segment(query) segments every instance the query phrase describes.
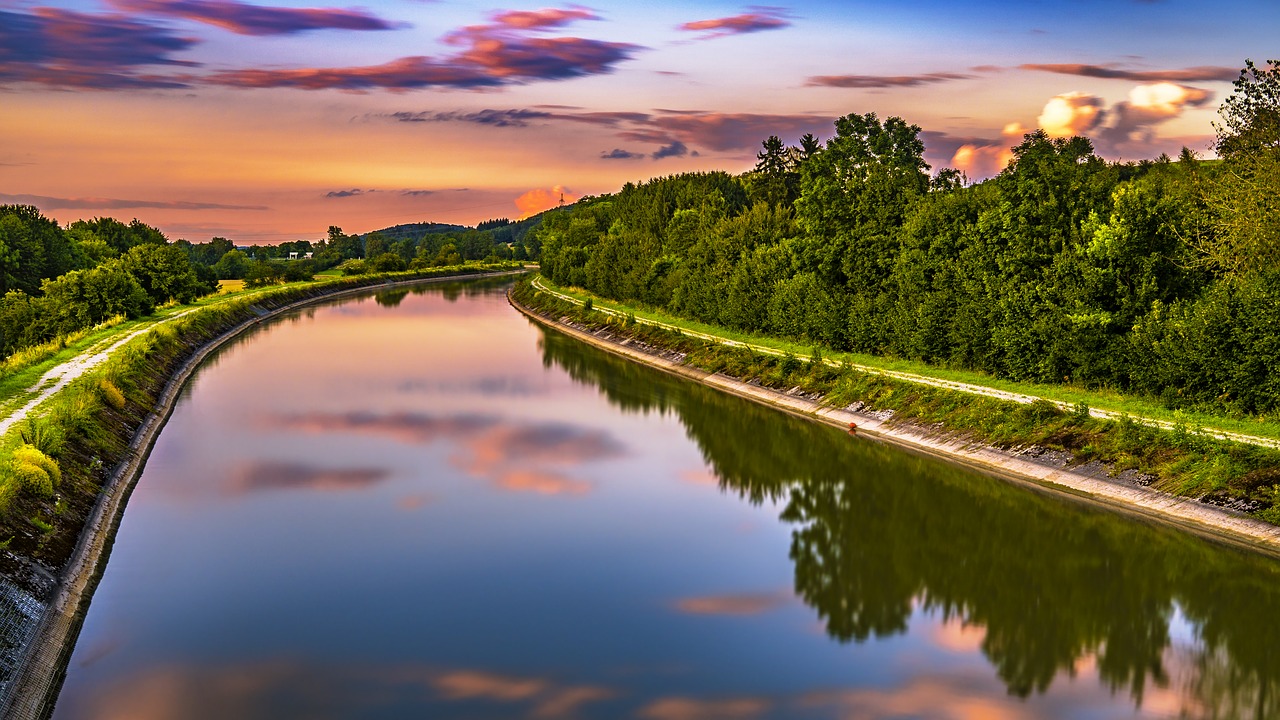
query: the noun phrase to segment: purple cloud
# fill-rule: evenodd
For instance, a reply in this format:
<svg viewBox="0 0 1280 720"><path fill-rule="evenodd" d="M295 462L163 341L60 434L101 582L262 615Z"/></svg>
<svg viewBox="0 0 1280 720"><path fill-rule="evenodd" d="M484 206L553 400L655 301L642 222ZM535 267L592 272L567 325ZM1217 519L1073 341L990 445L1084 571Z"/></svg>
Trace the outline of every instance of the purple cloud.
<svg viewBox="0 0 1280 720"><path fill-rule="evenodd" d="M640 48L636 45L570 37L531 37L521 33L526 27L498 23L490 25L469 26L446 35L445 42L466 48L452 56L437 58L422 56L405 57L380 65L355 67L228 71L208 76L208 83L249 88L287 87L311 90L322 89L365 90L376 89L407 90L431 87L447 87L465 89L501 86L541 80L559 80L611 72L617 64L631 58Z"/></svg>
<svg viewBox="0 0 1280 720"><path fill-rule="evenodd" d="M195 66L192 62L175 59L172 55L194 46L198 40L174 34L171 30L141 21L115 15L97 15L56 8L42 7L29 12L0 10L0 84L34 83L48 86L87 89L172 88L186 87L191 79L186 76L163 76L140 72L140 68L148 66Z"/></svg>
<svg viewBox="0 0 1280 720"><path fill-rule="evenodd" d="M642 153L637 153L618 148L608 151L602 151L600 154L601 159L612 160L622 160L641 159L646 156Z"/></svg>
<svg viewBox="0 0 1280 720"><path fill-rule="evenodd" d="M805 85L811 87L825 87L871 89L878 89L898 87L911 87L972 78L973 76L964 74L944 72L916 75L894 76L874 75L857 75L815 76L808 78Z"/></svg>
<svg viewBox="0 0 1280 720"><path fill-rule="evenodd" d="M229 0L109 0L113 6L125 11L178 18L209 24L243 35L284 35L313 30L332 29L364 31L385 30L408 27L404 24L389 22L361 10L333 8L293 8L260 6Z"/></svg>
<svg viewBox="0 0 1280 720"><path fill-rule="evenodd" d="M1233 81L1238 77L1239 69L1220 66L1197 66L1188 68L1146 71L1125 70L1109 65L1104 66L1073 63L1059 64L1023 64L1018 67L1024 70L1042 71L1076 76L1109 79L1118 79L1142 82L1176 82Z"/></svg>
<svg viewBox="0 0 1280 720"><path fill-rule="evenodd" d="M664 159L670 157L683 157L689 154L689 149L685 144L679 141L672 141L671 143L664 145L650 155L654 160Z"/></svg>
<svg viewBox="0 0 1280 720"><path fill-rule="evenodd" d="M697 39L708 39L784 28L791 25L788 13L784 8L765 6L752 6L748 12L733 16L688 22L678 26L680 30L706 33Z"/></svg>
<svg viewBox="0 0 1280 720"><path fill-rule="evenodd" d="M356 188L348 190L330 191L325 194L325 198L333 198L338 199L358 196L370 193L376 192L376 190L367 190Z"/></svg>

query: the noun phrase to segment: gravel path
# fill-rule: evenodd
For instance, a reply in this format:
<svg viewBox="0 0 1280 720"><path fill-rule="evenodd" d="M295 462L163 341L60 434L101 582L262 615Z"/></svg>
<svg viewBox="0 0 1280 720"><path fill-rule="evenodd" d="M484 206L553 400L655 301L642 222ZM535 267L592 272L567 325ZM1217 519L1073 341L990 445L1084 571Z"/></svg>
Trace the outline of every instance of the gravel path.
<svg viewBox="0 0 1280 720"><path fill-rule="evenodd" d="M177 319L195 310L191 309L156 321L126 335L100 350L92 348L77 356L50 369L27 392L39 392L22 406L0 421L0 436L8 431L11 427L25 419L33 410L71 382L108 359L114 351L139 335L149 332L159 326Z"/></svg>

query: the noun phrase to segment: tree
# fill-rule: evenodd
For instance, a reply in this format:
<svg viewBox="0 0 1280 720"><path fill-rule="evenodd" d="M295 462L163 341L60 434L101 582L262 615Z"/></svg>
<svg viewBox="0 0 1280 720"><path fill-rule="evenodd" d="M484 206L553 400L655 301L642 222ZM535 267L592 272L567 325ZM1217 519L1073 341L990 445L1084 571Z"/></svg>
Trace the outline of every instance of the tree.
<svg viewBox="0 0 1280 720"><path fill-rule="evenodd" d="M1208 265L1224 270L1230 276L1243 279L1280 267L1280 61L1270 59L1266 68L1258 68L1249 60L1234 84L1235 91L1220 108L1222 123L1216 126L1218 154L1223 160L1220 176L1208 188L1208 201L1219 216L1217 236L1200 245Z"/></svg>
<svg viewBox="0 0 1280 720"><path fill-rule="evenodd" d="M801 195L796 204L798 223L809 239L808 262L825 283L848 287L852 293L875 292L888 275L896 255L896 235L913 203L927 192L929 185L928 164L923 160L924 146L918 136L922 129L893 116L882 123L874 113L844 116L836 121L836 135L827 142L826 148L809 159L802 167Z"/></svg>
<svg viewBox="0 0 1280 720"><path fill-rule="evenodd" d="M364 240L363 257L370 260L376 258L390 249L389 244L385 236L378 232L368 233Z"/></svg>
<svg viewBox="0 0 1280 720"><path fill-rule="evenodd" d="M137 280L154 305L161 305L173 299L181 303L188 303L205 293L206 289L194 271L186 254L177 246L144 244L133 247L122 257L123 267Z"/></svg>
<svg viewBox="0 0 1280 720"><path fill-rule="evenodd" d="M389 251L380 254L369 261L369 266L373 272L391 272L402 271L406 268L406 264L399 254Z"/></svg>
<svg viewBox="0 0 1280 720"><path fill-rule="evenodd" d="M244 279L249 267L249 261L243 252L233 249L223 255L214 266L214 271L219 279Z"/></svg>

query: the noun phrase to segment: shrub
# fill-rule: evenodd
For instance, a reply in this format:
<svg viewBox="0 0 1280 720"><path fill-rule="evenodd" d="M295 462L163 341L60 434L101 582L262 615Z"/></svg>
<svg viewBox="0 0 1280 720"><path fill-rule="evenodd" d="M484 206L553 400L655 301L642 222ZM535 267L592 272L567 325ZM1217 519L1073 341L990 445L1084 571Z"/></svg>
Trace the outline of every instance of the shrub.
<svg viewBox="0 0 1280 720"><path fill-rule="evenodd" d="M99 379L98 385L102 399L108 405L117 410L123 410L126 404L126 400L121 390L110 380L106 378Z"/></svg>
<svg viewBox="0 0 1280 720"><path fill-rule="evenodd" d="M14 463L18 465L31 466L39 469L47 475L54 486L58 485L61 481L61 473L57 462L32 445L24 444L14 451Z"/></svg>

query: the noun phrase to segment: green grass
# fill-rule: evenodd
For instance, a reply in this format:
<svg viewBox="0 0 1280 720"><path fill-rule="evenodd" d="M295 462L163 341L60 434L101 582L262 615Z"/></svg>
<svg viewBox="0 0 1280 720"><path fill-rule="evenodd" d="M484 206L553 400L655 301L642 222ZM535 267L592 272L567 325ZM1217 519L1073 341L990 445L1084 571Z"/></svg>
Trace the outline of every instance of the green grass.
<svg viewBox="0 0 1280 720"><path fill-rule="evenodd" d="M1189 426L1280 439L1280 422L1265 417L1253 418L1231 417L1167 408L1157 400L1130 395L1111 389L1086 388L1070 385L1046 385L1006 380L978 372L934 366L918 361L833 351L822 347L822 356L835 362L845 361L877 369L910 373L932 378L981 386L1007 392L1030 395L1073 405L1085 404L1091 408ZM742 332L683 318L639 304L629 304L601 298L580 288L562 288L540 275L541 282L548 287L582 301L592 300L595 308L633 314L638 319L659 322L686 330L759 346L802 357L813 353L814 346L772 337Z"/></svg>

